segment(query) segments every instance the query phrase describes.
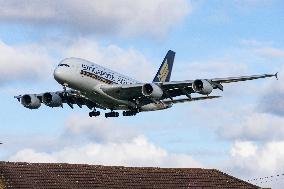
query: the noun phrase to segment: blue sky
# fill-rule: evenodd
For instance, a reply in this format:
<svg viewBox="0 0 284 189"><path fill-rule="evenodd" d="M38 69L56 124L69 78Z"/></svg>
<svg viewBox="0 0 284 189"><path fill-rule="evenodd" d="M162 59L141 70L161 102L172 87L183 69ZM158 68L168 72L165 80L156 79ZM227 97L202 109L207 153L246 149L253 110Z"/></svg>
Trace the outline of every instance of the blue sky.
<svg viewBox="0 0 284 189"><path fill-rule="evenodd" d="M85 163L109 165L217 168L244 179L248 179L282 173L284 164L284 109L284 89L282 73L284 69L284 24L283 1L277 0L189 1L183 0L129 1L88 1L84 4L77 0L56 2L50 1L43 1L44 6L36 1L0 1L0 93L2 107L0 111L0 140L5 144L0 147L0 159L6 161L57 162ZM223 95L220 99L176 105L171 109L164 111L140 114L135 117L112 119L96 118L88 119L88 109L50 108L43 106L37 110L27 110L12 97L21 94L61 90L61 86L53 79L53 69L64 57L78 57L87 59L143 81L151 81L168 49L176 51L176 57L171 80L178 80L233 76L279 72L280 80L268 79L225 85L225 92L213 91L213 95ZM266 185L280 187L283 181L269 181Z"/></svg>

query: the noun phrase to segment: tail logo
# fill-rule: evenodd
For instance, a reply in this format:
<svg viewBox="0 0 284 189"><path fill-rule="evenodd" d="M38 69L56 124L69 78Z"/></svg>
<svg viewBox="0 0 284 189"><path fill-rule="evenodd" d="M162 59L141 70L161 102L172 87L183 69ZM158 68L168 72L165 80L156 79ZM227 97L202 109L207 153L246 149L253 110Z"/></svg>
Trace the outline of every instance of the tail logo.
<svg viewBox="0 0 284 189"><path fill-rule="evenodd" d="M166 59L162 67L158 76L156 77L158 77L160 82L165 82L167 77L169 73L169 67L167 61L167 59Z"/></svg>

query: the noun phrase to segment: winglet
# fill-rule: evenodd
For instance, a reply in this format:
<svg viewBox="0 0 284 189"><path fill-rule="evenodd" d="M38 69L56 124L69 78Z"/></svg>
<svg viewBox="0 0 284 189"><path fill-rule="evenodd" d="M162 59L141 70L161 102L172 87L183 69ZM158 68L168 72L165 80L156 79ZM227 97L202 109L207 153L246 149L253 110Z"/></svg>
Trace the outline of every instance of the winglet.
<svg viewBox="0 0 284 189"><path fill-rule="evenodd" d="M20 95L18 96L14 96L14 98L16 98L20 103L20 100L22 96Z"/></svg>
<svg viewBox="0 0 284 189"><path fill-rule="evenodd" d="M278 72L277 73L276 71L275 76L277 80L279 79L278 76Z"/></svg>

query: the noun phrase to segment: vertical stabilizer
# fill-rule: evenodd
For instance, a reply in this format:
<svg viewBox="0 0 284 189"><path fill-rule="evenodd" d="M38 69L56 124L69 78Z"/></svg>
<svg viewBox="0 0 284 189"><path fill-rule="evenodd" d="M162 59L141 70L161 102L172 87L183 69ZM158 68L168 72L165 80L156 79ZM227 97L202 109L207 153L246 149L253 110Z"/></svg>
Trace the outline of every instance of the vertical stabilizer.
<svg viewBox="0 0 284 189"><path fill-rule="evenodd" d="M153 81L154 82L166 82L170 81L171 74L174 61L175 56L175 52L171 50L169 50L166 55Z"/></svg>

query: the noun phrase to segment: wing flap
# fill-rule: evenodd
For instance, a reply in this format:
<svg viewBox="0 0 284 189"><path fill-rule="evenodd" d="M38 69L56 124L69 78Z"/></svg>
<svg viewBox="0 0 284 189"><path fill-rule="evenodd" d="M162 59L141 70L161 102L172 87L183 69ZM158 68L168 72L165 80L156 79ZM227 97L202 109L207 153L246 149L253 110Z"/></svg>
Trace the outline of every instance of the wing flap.
<svg viewBox="0 0 284 189"><path fill-rule="evenodd" d="M143 84L135 84L133 85L105 85L101 86L101 90L107 94L115 98L123 100L130 100L138 98L143 96L142 93L142 88Z"/></svg>
<svg viewBox="0 0 284 189"><path fill-rule="evenodd" d="M196 101L202 100L213 99L222 97L220 96L202 96L202 97L186 98L181 99L169 100L164 100L163 103L169 104L173 103L171 104L182 103Z"/></svg>
<svg viewBox="0 0 284 189"><path fill-rule="evenodd" d="M107 109L96 102L94 102L85 96L80 93L81 92L70 90L72 91L68 91L64 92L65 91L59 92L59 94L64 102L62 103L65 103L73 109L75 107L72 105L78 105L81 109L83 105L87 106L90 109L92 109L96 107L102 109Z"/></svg>

